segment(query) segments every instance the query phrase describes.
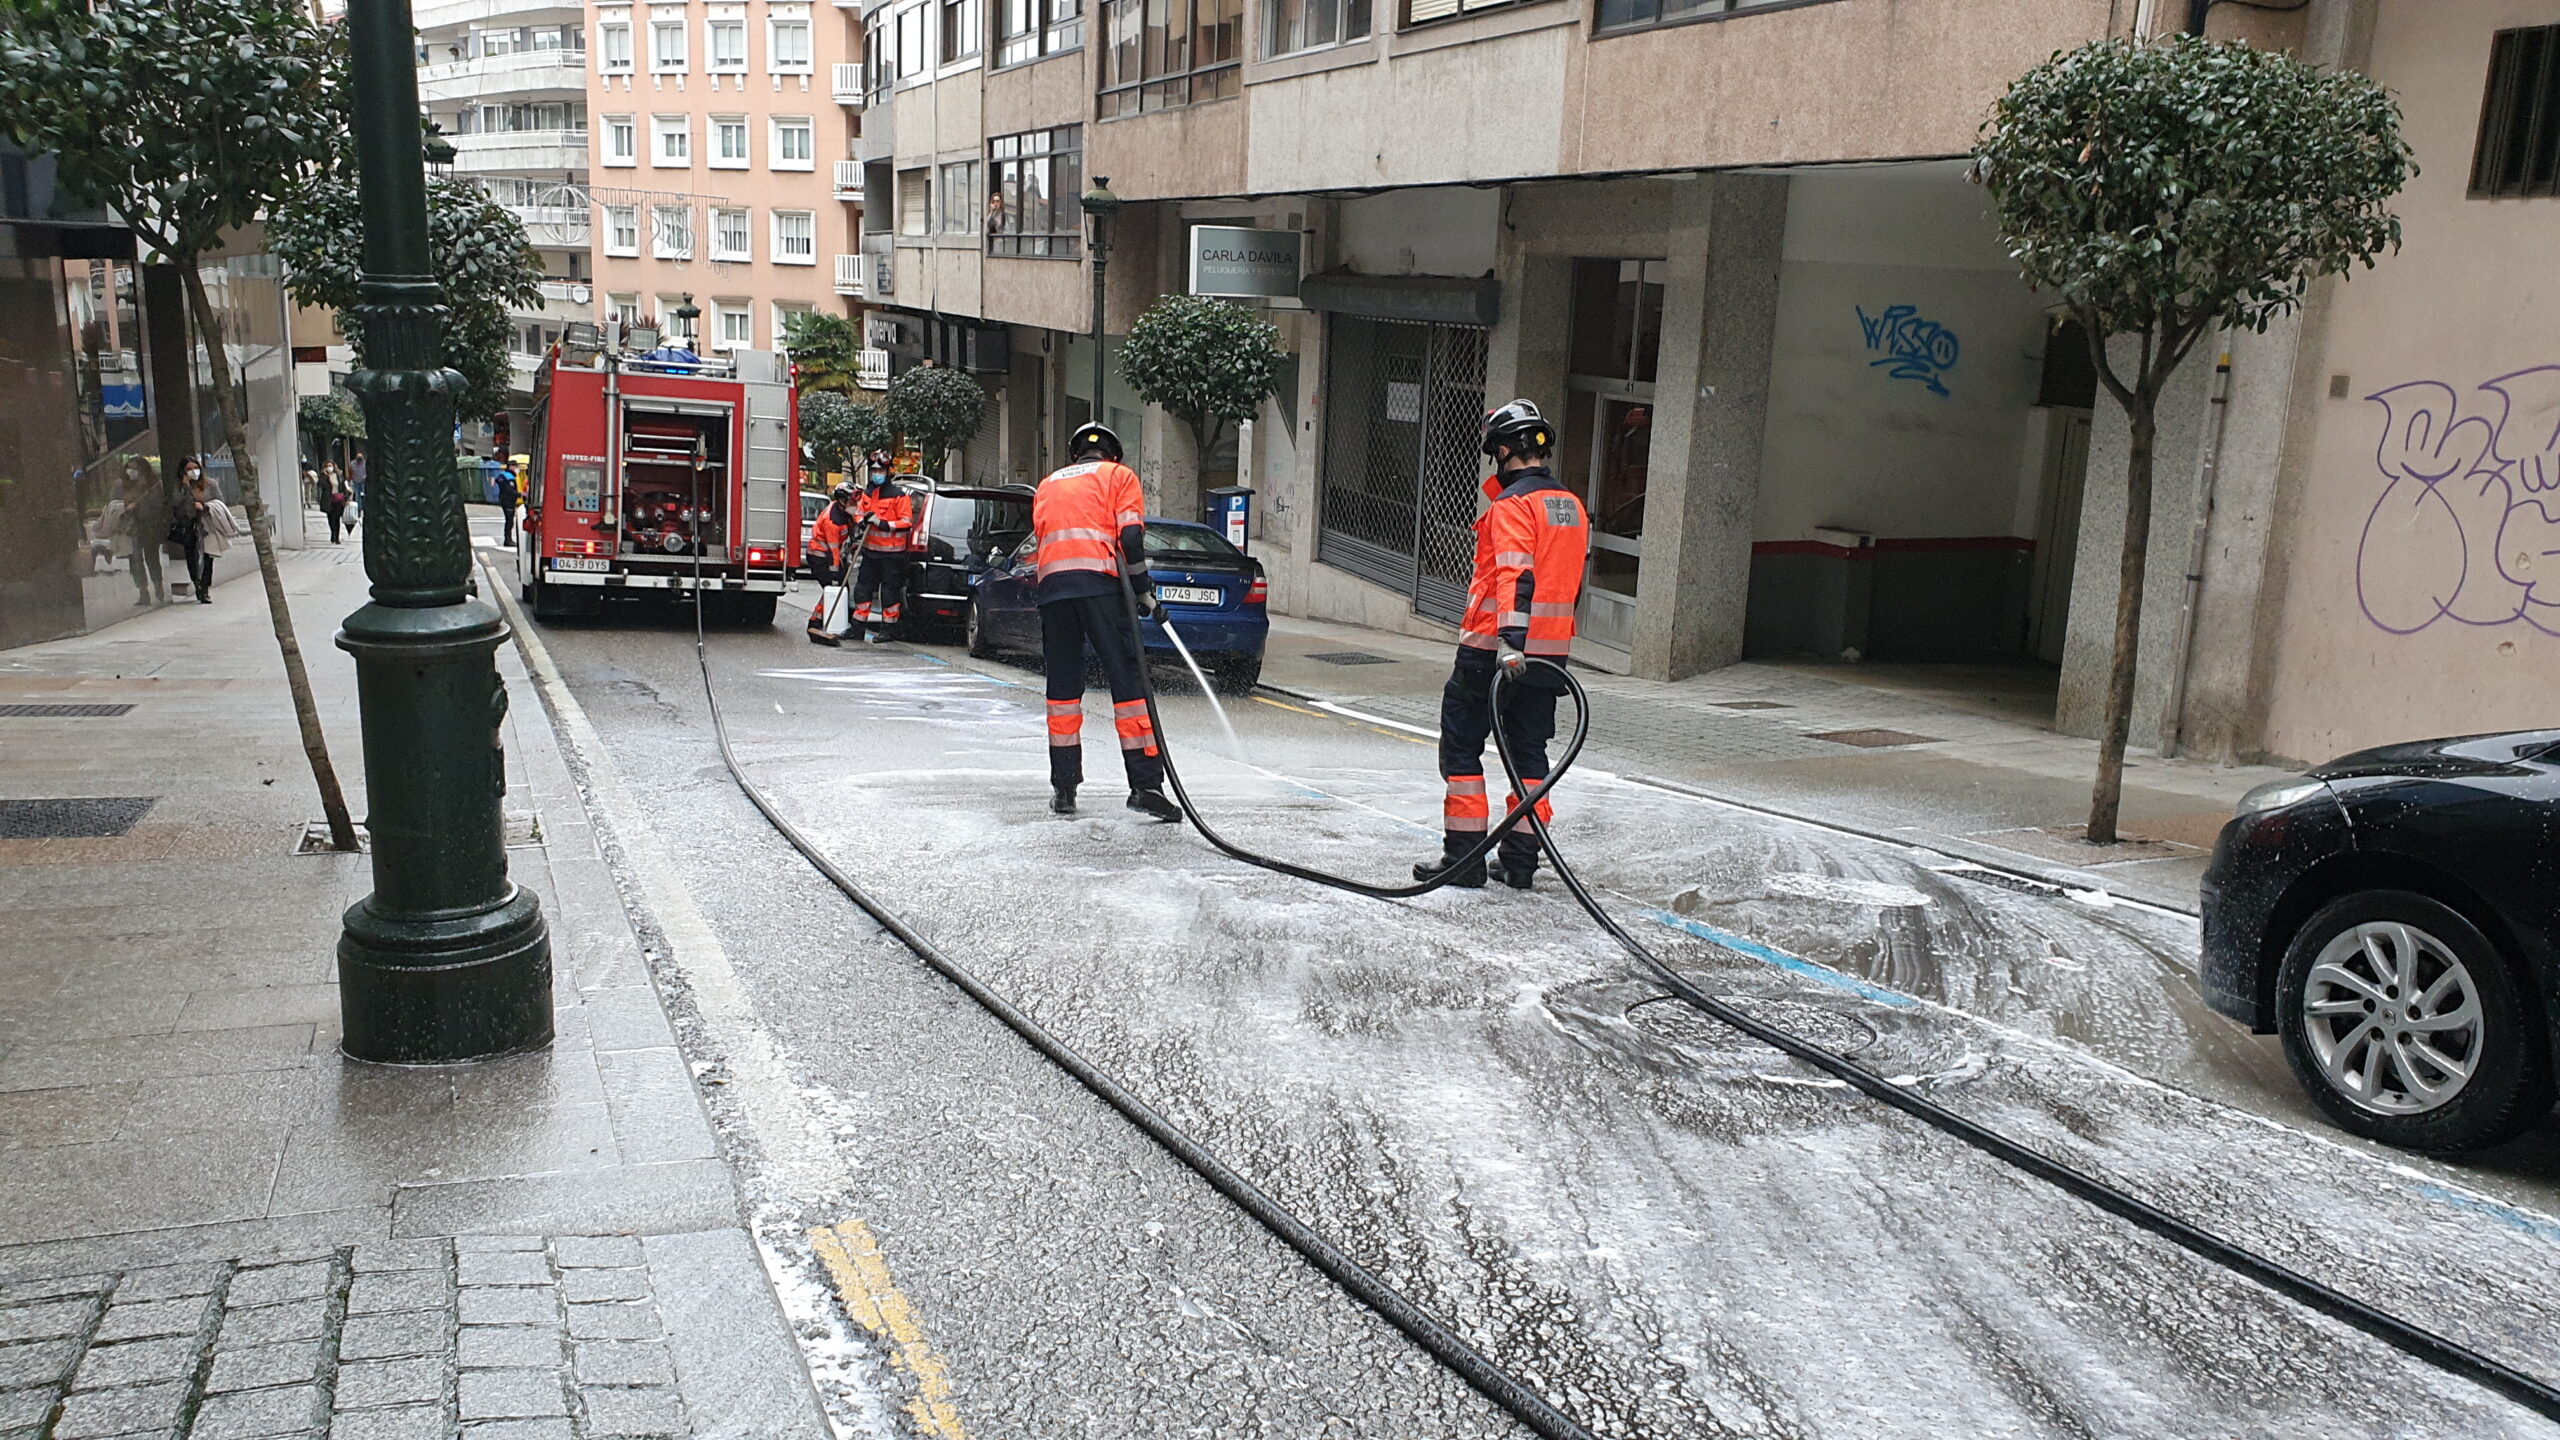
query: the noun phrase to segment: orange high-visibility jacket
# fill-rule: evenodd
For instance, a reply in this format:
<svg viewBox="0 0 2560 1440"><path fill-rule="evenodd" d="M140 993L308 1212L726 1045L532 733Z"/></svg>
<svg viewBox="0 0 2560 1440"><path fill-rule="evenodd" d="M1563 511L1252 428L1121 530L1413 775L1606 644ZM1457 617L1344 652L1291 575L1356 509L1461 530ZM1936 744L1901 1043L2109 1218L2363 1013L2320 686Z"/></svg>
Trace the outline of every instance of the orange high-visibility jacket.
<svg viewBox="0 0 2560 1440"><path fill-rule="evenodd" d="M1589 523L1582 501L1543 467L1533 467L1489 478L1484 487L1493 502L1478 522L1475 566L1460 638L1463 646L1491 650L1507 640L1525 654L1563 660L1575 635L1575 612L1588 558Z"/></svg>
<svg viewBox="0 0 2560 1440"><path fill-rule="evenodd" d="M831 500L813 524L809 543L812 560L822 559L829 569L838 569L843 566L852 531L858 520L858 511L847 511Z"/></svg>
<svg viewBox="0 0 2560 1440"><path fill-rule="evenodd" d="M1034 493L1032 516L1041 593L1048 597L1052 578L1081 574L1109 577L1121 574L1124 558L1143 570L1144 495L1137 472L1116 461L1098 460L1066 467L1045 478ZM1140 537L1133 556L1127 534L1134 526Z"/></svg>
<svg viewBox="0 0 2560 1440"><path fill-rule="evenodd" d="M871 553L903 553L910 548L915 529L916 509L914 498L902 490L888 489L863 495L859 505L858 519L868 524L863 547Z"/></svg>

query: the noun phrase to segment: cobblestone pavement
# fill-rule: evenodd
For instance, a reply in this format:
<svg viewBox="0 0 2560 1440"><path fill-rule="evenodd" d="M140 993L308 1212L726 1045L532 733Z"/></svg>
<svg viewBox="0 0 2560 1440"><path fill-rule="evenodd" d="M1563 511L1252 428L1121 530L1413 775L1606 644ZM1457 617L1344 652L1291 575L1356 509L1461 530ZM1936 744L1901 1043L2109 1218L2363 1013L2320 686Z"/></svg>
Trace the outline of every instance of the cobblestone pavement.
<svg viewBox="0 0 2560 1440"><path fill-rule="evenodd" d="M325 1436L329 1440L551 1440L692 1436L642 1242L633 1236L496 1236L380 1244L223 1262L199 1262L19 1284L0 1289L0 1440L246 1440Z"/></svg>

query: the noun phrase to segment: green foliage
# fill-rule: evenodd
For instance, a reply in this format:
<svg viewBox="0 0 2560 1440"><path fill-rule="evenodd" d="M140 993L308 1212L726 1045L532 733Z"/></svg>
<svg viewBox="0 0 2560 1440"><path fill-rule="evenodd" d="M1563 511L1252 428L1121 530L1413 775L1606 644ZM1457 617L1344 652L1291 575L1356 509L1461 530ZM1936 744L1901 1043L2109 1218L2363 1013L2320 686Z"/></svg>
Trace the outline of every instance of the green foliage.
<svg viewBox="0 0 2560 1440"><path fill-rule="evenodd" d="M862 338L854 324L844 317L823 311L793 312L786 321L784 345L792 364L798 367L794 385L804 395L816 392L853 393L856 389Z"/></svg>
<svg viewBox="0 0 2560 1440"><path fill-rule="evenodd" d="M508 307L530 308L540 302L541 265L517 216L470 182L432 175L427 184L429 248L448 306L443 338L444 363L466 378L458 419L485 419L505 409L510 388ZM270 244L287 263L287 285L301 303L347 313L360 302L362 217L358 199L351 133L341 128L330 164L296 189L276 211L269 228ZM351 327L360 362L364 353L360 327Z"/></svg>
<svg viewBox="0 0 2560 1440"><path fill-rule="evenodd" d="M975 378L956 369L925 364L895 377L886 391L886 417L893 430L923 451L924 473L939 478L947 450L965 444L981 427L986 400L985 390Z"/></svg>
<svg viewBox="0 0 2560 1440"><path fill-rule="evenodd" d="M1157 301L1133 323L1120 352L1120 372L1141 397L1184 420L1192 429L1202 457L1208 456L1224 424L1249 420L1273 391L1283 358L1278 330L1243 307L1225 301L1171 294Z"/></svg>
<svg viewBox="0 0 2560 1440"><path fill-rule="evenodd" d="M830 390L803 394L799 402L800 439L811 468L821 473L839 472L858 477L863 458L873 451L890 449L895 439L884 410Z"/></svg>
<svg viewBox="0 0 2560 1440"><path fill-rule="evenodd" d="M2187 36L2155 43L2108 39L2056 55L2015 81L1980 131L1973 174L1988 187L2009 250L2032 285L2053 290L2094 336L2143 335L2145 364L2129 381L2103 366L2105 383L2123 401L2139 386L2158 384L2208 328L2259 330L2297 305L2310 280L2365 264L2400 240L2400 224L2386 206L2414 170L2394 103L2380 85L2359 73L2314 68L2285 54Z"/></svg>
<svg viewBox="0 0 2560 1440"><path fill-rule="evenodd" d="M362 439L367 435L363 413L352 397L341 391L322 395L301 396L297 406L298 428L306 435L321 441L337 438Z"/></svg>

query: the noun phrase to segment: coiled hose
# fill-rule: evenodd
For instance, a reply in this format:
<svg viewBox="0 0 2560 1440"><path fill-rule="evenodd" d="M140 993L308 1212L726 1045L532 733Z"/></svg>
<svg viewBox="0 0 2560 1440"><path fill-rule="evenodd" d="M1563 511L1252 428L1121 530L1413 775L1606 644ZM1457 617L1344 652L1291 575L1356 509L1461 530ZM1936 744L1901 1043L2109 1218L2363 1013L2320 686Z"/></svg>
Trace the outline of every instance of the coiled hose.
<svg viewBox="0 0 2560 1440"><path fill-rule="evenodd" d="M1504 687L1517 682L1497 667L1491 680L1495 743L1517 802L1466 858L1482 857L1511 825L1526 818L1554 870L1578 904L1622 947L1674 995L1723 1024L1808 1065L1994 1158L2205 1259L2444 1371L2476 1383L2546 1417L2560 1422L2560 1388L2356 1299L2190 1224L2107 1182L2018 1144L1848 1059L1714 998L1647 949L1592 896L1557 847L1535 805L1567 771L1588 737L1588 694L1567 666L1533 656L1528 662L1559 677L1577 712L1571 742L1547 779L1525 793L1520 769L1499 719ZM1375 898L1398 898L1436 889L1457 867L1413 886L1375 886L1253 852L1222 837L1202 818L1183 786L1158 713L1156 691L1143 661L1144 639L1130 582L1123 576L1147 706L1170 787L1187 818L1215 848L1248 864Z"/></svg>

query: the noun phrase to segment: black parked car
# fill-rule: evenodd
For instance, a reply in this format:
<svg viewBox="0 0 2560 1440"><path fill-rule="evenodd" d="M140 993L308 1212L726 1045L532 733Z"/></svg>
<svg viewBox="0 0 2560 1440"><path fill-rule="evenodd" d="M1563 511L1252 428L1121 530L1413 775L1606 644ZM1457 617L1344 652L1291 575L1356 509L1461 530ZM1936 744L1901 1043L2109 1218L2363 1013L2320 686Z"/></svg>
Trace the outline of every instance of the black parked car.
<svg viewBox="0 0 2560 1440"><path fill-rule="evenodd" d="M972 576L986 569L992 558L1009 549L1029 534L1032 491L1026 487L944 487L925 482L906 486L916 497L923 548L908 577L903 628L914 634L944 626L959 627L969 607Z"/></svg>
<svg viewBox="0 0 2560 1440"><path fill-rule="evenodd" d="M2314 1100L2346 1130L2393 1145L2441 1153L2497 1145L2535 1124L2553 1105L2555 1046L2560 1046L2560 729L2399 744L2346 755L2293 780L2252 790L2221 834L2203 886L2204 982L2210 1004L2259 1033L2281 1032L2288 1063Z"/></svg>

